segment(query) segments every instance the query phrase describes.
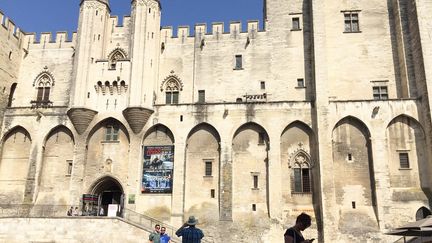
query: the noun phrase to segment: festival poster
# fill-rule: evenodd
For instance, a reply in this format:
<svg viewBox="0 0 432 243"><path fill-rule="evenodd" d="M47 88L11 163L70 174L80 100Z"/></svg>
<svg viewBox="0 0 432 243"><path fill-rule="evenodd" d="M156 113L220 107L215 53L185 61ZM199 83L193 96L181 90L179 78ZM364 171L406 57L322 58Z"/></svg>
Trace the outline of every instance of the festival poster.
<svg viewBox="0 0 432 243"><path fill-rule="evenodd" d="M174 162L174 146L170 145L165 146L144 146L144 160L143 167L142 190L141 188L142 193L172 193L173 164Z"/></svg>

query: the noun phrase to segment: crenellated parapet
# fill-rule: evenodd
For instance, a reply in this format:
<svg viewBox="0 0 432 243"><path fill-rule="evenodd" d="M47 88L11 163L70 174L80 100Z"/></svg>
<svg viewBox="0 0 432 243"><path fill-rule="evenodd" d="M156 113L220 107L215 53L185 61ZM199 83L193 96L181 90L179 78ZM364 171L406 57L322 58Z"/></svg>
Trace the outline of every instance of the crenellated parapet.
<svg viewBox="0 0 432 243"><path fill-rule="evenodd" d="M0 11L0 23L3 30L5 30L8 36L8 39L11 41L15 41L18 45L22 39L24 35L24 33L19 27L15 25L15 23L6 16L5 16L1 10Z"/></svg>
<svg viewBox="0 0 432 243"><path fill-rule="evenodd" d="M191 28L188 26L179 26L177 29L177 33L174 33L172 26L166 26L161 28L161 37L162 41L170 39L184 39L188 38L192 39L197 38L208 38L206 37L215 38L230 38L235 39L240 36L245 36L256 37L259 32L261 32L258 20L251 20L253 21L248 21L246 30L242 30L242 23L238 21L234 21L230 22L228 31L225 31L223 22L214 22L209 30L206 23L202 23L196 24L194 28L193 34L191 34Z"/></svg>
<svg viewBox="0 0 432 243"><path fill-rule="evenodd" d="M114 28L119 28L128 27L130 22L131 18L129 15L123 16L123 18L120 24L120 19L119 17L115 15L111 15L109 21L110 25L113 31Z"/></svg>
<svg viewBox="0 0 432 243"><path fill-rule="evenodd" d="M71 38L66 31L60 31L54 35L49 32L45 32L41 33L38 39L36 33L32 33L24 34L23 43L25 48L30 49L49 49L68 48L76 46L77 33L73 32Z"/></svg>

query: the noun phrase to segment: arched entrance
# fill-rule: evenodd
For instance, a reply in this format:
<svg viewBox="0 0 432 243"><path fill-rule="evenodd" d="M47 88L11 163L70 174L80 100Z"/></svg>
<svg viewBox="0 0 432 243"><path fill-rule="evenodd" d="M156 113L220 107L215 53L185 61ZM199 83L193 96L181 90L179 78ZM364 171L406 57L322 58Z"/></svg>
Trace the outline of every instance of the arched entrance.
<svg viewBox="0 0 432 243"><path fill-rule="evenodd" d="M120 183L116 179L107 176L100 179L93 185L90 193L94 196L95 200L97 197L97 215L102 216L121 216L124 203L124 191ZM116 212L113 211L116 210Z"/></svg>

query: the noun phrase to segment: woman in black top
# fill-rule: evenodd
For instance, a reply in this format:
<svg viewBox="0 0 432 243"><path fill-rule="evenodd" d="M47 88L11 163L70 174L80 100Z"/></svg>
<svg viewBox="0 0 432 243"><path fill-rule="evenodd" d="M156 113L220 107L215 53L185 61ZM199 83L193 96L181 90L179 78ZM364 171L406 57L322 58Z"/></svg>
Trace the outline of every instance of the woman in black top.
<svg viewBox="0 0 432 243"><path fill-rule="evenodd" d="M301 232L302 231L303 231L311 225L311 218L308 214L302 213L297 217L296 224L292 227L286 230L284 237L285 243L312 243L315 239L305 240Z"/></svg>

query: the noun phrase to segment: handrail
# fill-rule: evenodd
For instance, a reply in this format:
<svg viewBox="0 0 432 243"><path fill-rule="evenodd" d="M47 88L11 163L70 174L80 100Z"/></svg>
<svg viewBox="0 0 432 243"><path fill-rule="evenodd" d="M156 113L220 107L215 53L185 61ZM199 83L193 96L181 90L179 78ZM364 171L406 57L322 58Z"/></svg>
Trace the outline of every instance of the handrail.
<svg viewBox="0 0 432 243"><path fill-rule="evenodd" d="M155 225L159 224L161 227L165 227L166 229L166 233L172 238L177 241L182 241L175 235L176 229L175 227L158 220L151 217L134 211L126 208L124 208L123 211L123 217L124 219L132 222L142 226L151 230L153 230L155 226Z"/></svg>

